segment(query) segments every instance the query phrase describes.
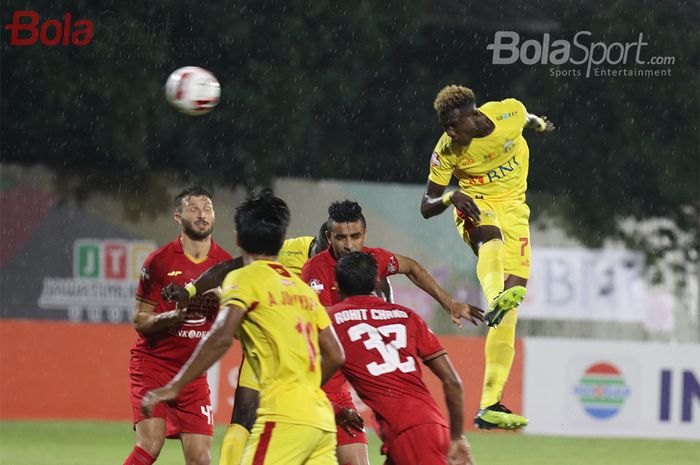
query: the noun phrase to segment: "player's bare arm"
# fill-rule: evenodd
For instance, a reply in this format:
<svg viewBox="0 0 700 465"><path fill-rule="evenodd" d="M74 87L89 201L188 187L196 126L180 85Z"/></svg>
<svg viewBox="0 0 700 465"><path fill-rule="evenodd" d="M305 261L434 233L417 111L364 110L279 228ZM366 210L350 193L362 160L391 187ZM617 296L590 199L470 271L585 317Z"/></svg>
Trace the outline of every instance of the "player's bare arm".
<svg viewBox="0 0 700 465"><path fill-rule="evenodd" d="M335 372L341 368L345 360L344 352L332 326L330 326L318 332L318 339L321 356L322 381L320 385L324 385L332 376Z"/></svg>
<svg viewBox="0 0 700 465"><path fill-rule="evenodd" d="M156 306L143 301L137 300L132 317L132 322L136 331L142 334L145 334L162 330L168 328L173 325L182 322L185 318L187 310L186 307L181 307L177 304L175 309L167 312L157 313L155 311Z"/></svg>
<svg viewBox="0 0 700 465"><path fill-rule="evenodd" d="M240 256L229 260L223 261L209 268L187 287L192 286L195 294L203 294L212 289L219 287L228 273L243 266L243 258ZM164 288L161 293L164 300L169 301L176 300L181 307L187 306L190 298L190 293L187 288L175 283L171 283Z"/></svg>
<svg viewBox="0 0 700 465"><path fill-rule="evenodd" d="M525 127L534 129L538 132L549 133L555 130L556 128L552 122L548 120L547 116L539 116L529 113L528 112Z"/></svg>
<svg viewBox="0 0 700 465"><path fill-rule="evenodd" d="M391 284L388 279L389 278L384 277L383 279L379 281L375 289L376 296L381 298L387 302L394 303L393 294L393 290Z"/></svg>
<svg viewBox="0 0 700 465"><path fill-rule="evenodd" d="M480 210L472 198L466 194L458 190L444 194L446 186L439 185L429 180L421 202L421 214L426 219L440 214L446 210L449 206L453 206L459 210L476 223L480 222Z"/></svg>
<svg viewBox="0 0 700 465"><path fill-rule="evenodd" d="M477 325L479 321L483 321L483 310L465 303L458 302L448 293L437 282L424 267L410 257L396 255L398 262L398 269L399 273L405 274L415 285L423 290L433 297L450 315L452 320L457 326L461 326L461 319L463 318L471 322L472 324Z"/></svg>
<svg viewBox="0 0 700 465"><path fill-rule="evenodd" d="M229 305L221 309L208 335L202 339L190 358L171 381L161 388L151 391L144 396L141 406L144 415L150 416L155 406L160 402L164 402L175 399L184 386L200 376L220 358L228 349L231 345L234 337L241 325L246 313L245 309L236 305Z"/></svg>
<svg viewBox="0 0 700 465"><path fill-rule="evenodd" d="M447 353L433 359L426 361L425 364L441 381L448 411L450 428L450 445L448 453L448 463L451 465L475 465L468 443L462 435L463 431L463 411L464 411L462 382L458 374L452 365Z"/></svg>
<svg viewBox="0 0 700 465"><path fill-rule="evenodd" d="M256 412L259 405L259 392L254 389L242 386L237 386L234 399L234 408L232 413L231 422L233 424L240 424L249 431L251 431L256 419Z"/></svg>

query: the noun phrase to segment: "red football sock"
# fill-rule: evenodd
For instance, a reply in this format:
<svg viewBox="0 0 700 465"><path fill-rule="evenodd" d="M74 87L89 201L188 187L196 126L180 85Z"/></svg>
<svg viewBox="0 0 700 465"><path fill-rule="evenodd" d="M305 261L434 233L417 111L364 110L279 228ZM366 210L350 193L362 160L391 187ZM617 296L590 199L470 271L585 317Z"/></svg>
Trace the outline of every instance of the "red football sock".
<svg viewBox="0 0 700 465"><path fill-rule="evenodd" d="M155 462L156 458L153 457L147 452L138 446L135 446L130 455L126 459L123 465L151 465Z"/></svg>

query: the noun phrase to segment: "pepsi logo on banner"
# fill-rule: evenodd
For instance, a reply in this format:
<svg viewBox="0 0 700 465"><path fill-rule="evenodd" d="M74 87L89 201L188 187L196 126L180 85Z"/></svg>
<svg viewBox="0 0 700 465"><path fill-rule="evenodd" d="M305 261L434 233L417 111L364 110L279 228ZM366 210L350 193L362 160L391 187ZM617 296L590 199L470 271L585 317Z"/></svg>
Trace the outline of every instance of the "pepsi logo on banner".
<svg viewBox="0 0 700 465"><path fill-rule="evenodd" d="M621 371L613 364L605 362L599 362L587 368L575 388L574 392L587 413L593 418L602 420L611 418L618 414L630 393L630 390Z"/></svg>

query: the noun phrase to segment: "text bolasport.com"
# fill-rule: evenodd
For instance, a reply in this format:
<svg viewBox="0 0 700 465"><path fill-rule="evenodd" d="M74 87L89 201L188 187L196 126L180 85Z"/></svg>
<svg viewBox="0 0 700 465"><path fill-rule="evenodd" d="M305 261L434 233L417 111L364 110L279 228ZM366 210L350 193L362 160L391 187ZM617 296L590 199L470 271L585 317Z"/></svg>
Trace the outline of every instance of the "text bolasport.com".
<svg viewBox="0 0 700 465"><path fill-rule="evenodd" d="M669 66L675 64L675 56L656 56L649 58L644 58L643 49L649 43L644 41L644 34L640 32L635 42L593 42L591 31L580 31L575 34L571 41L563 39L551 40L549 33L544 33L541 40L531 39L520 42L520 35L514 31L496 31L493 42L487 45L487 49L493 52L492 63L498 65L508 65L518 62L528 65L552 65L549 69L549 75L553 77L625 77L650 77L671 76L671 70Z"/></svg>

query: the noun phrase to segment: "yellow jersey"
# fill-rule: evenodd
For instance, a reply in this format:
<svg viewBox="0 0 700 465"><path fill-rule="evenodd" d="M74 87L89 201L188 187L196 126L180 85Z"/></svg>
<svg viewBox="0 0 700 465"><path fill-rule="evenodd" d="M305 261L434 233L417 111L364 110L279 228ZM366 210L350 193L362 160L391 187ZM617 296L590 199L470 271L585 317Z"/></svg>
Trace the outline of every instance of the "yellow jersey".
<svg viewBox="0 0 700 465"><path fill-rule="evenodd" d="M429 180L440 185L447 186L453 175L459 180L459 189L472 197L479 197L494 201L525 200L525 195L529 165L529 149L522 132L527 120L527 112L521 101L511 98L496 102L488 102L477 108L494 123L495 127L492 133L485 137L472 139L468 146L462 146L452 143L452 139L445 133L440 138L431 157Z"/></svg>
<svg viewBox="0 0 700 465"><path fill-rule="evenodd" d="M313 236L302 236L285 240L281 249L279 252L278 257L279 262L286 268L297 276L300 276L302 267L309 257L310 248L314 238Z"/></svg>
<svg viewBox="0 0 700 465"><path fill-rule="evenodd" d="M221 306L234 305L244 308L247 312L238 335L243 347L246 362L250 364L260 386L260 400L257 416L265 421L307 425L327 431L336 431L335 418L329 401L320 387L321 381L320 351L318 341L318 332L330 326L331 322L324 308L311 288L276 261L257 260L250 264L229 273L222 284Z"/></svg>

